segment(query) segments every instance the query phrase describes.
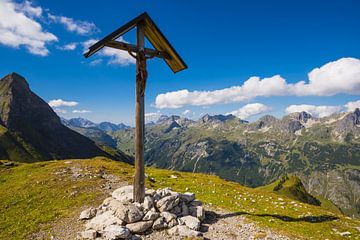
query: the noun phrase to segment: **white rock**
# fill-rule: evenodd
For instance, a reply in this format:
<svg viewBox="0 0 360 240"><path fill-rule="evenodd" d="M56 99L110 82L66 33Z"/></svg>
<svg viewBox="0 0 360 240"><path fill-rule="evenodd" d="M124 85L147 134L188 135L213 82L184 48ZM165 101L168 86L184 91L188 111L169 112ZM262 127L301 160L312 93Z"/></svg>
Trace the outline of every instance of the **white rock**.
<svg viewBox="0 0 360 240"><path fill-rule="evenodd" d="M164 213L163 211L160 215L165 218L166 223L168 223L172 220L177 218L177 217L176 215L169 212L164 211Z"/></svg>
<svg viewBox="0 0 360 240"><path fill-rule="evenodd" d="M122 239L128 238L131 234L130 230L128 228L118 225L108 225L104 230L104 235L107 240L111 240Z"/></svg>
<svg viewBox="0 0 360 240"><path fill-rule="evenodd" d="M127 228L133 233L143 233L147 230L153 225L153 221L141 221L139 222L131 223L126 225Z"/></svg>
<svg viewBox="0 0 360 240"><path fill-rule="evenodd" d="M144 221L153 220L157 219L160 215L161 214L152 210L151 210L147 212L143 218Z"/></svg>
<svg viewBox="0 0 360 240"><path fill-rule="evenodd" d="M159 200L156 204L157 208L162 212L164 211L168 211L172 209L173 207L177 206L180 200L178 194L174 194L174 195L167 196Z"/></svg>
<svg viewBox="0 0 360 240"><path fill-rule="evenodd" d="M133 186L131 185L127 185L129 186L124 186L117 189L112 193L112 197L117 200L121 202L126 201L133 201Z"/></svg>
<svg viewBox="0 0 360 240"><path fill-rule="evenodd" d="M96 239L97 233L95 230L85 230L87 231L83 231L81 234L82 239L87 239L91 240L89 239L93 240Z"/></svg>
<svg viewBox="0 0 360 240"><path fill-rule="evenodd" d="M148 196L147 195L144 199L144 201L142 205L143 205L144 209L148 209L147 210L152 208L154 203L152 197Z"/></svg>
<svg viewBox="0 0 360 240"><path fill-rule="evenodd" d="M168 230L168 234L172 235L189 236L193 236L197 237L203 235L200 232L192 230L188 227L183 225L178 225L173 227Z"/></svg>
<svg viewBox="0 0 360 240"><path fill-rule="evenodd" d="M141 220L144 214L143 213L139 207L138 207L133 204L129 202L121 202L117 200L113 199L109 200L108 207L110 210L114 211L114 215L123 221L127 223L132 223Z"/></svg>
<svg viewBox="0 0 360 240"><path fill-rule="evenodd" d="M171 228L177 225L178 225L178 221L176 219L172 219L168 224L167 222L168 228Z"/></svg>
<svg viewBox="0 0 360 240"><path fill-rule="evenodd" d="M184 216L186 217L182 217L178 219L180 224L182 225L184 224L188 227L193 230L199 230L200 228L201 223L199 219L195 217L191 216Z"/></svg>
<svg viewBox="0 0 360 240"><path fill-rule="evenodd" d="M347 231L345 232L340 232L339 235L344 236L350 236L351 234L351 233Z"/></svg>
<svg viewBox="0 0 360 240"><path fill-rule="evenodd" d="M112 211L107 211L103 213L98 215L89 221L86 225L86 230L92 229L96 231L103 231L107 226L115 224L122 225L123 223L124 222L114 216Z"/></svg>
<svg viewBox="0 0 360 240"><path fill-rule="evenodd" d="M90 219L94 217L95 217L97 211L96 208L92 207L90 208L85 210L81 212L79 219L81 220L85 220Z"/></svg>
<svg viewBox="0 0 360 240"><path fill-rule="evenodd" d="M148 196L155 196L153 195L157 192L153 189L146 189L145 191L145 195Z"/></svg>
<svg viewBox="0 0 360 240"><path fill-rule="evenodd" d="M167 228L167 224L164 218L165 217L159 217L159 218L155 220L152 227L154 230L158 230L162 229Z"/></svg>
<svg viewBox="0 0 360 240"><path fill-rule="evenodd" d="M179 178L175 175L171 175L170 178L175 179Z"/></svg>
<svg viewBox="0 0 360 240"><path fill-rule="evenodd" d="M166 188L162 189L159 189L155 192L160 195L161 198L172 195L172 194L176 194L177 193L173 192L171 188Z"/></svg>
<svg viewBox="0 0 360 240"><path fill-rule="evenodd" d="M194 193L186 192L184 194L180 194L180 198L182 201L189 202L193 201L195 199L195 195Z"/></svg>

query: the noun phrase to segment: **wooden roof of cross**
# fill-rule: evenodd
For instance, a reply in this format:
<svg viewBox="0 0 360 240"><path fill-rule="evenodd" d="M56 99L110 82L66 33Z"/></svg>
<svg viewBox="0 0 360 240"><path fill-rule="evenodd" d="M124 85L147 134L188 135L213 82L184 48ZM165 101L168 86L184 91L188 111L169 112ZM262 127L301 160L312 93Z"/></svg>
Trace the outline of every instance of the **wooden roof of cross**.
<svg viewBox="0 0 360 240"><path fill-rule="evenodd" d="M159 29L154 22L146 12L143 13L122 26L93 45L89 49L89 51L84 54L85 58L89 57L104 47L110 47L128 51L131 52L136 53L138 49L135 45L130 44L122 42L116 41L117 38L123 35L130 30L135 27L141 22L144 26L144 32L146 37L153 46L154 46L155 50L147 48L144 48L145 54L155 57L163 58L164 60L174 73L178 72L187 68L186 64Z"/></svg>

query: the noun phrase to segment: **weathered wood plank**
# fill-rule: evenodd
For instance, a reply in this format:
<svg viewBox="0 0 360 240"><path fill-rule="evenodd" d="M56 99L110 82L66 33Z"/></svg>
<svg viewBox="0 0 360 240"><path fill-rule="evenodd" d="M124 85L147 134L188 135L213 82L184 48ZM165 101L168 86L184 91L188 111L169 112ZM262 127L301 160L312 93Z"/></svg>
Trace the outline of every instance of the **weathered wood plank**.
<svg viewBox="0 0 360 240"><path fill-rule="evenodd" d="M144 24L139 23L137 27L137 46L138 52L136 64L136 89L135 124L135 165L134 188L134 201L139 203L143 202L145 195L145 181L144 158L144 134L145 130L144 111L144 95L145 91L147 74L146 71L146 60L144 54L144 36Z"/></svg>

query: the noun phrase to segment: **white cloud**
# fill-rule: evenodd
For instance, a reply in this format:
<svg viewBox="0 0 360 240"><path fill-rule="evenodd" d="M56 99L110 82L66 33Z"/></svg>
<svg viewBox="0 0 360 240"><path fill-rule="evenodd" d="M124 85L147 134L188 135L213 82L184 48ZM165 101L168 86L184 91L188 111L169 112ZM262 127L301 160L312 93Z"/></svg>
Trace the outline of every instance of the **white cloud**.
<svg viewBox="0 0 360 240"><path fill-rule="evenodd" d="M284 96L329 96L342 93L349 94L360 94L360 60L355 58L342 58L336 61L328 63L319 68L314 69L308 74L309 82L301 81L294 83L287 83L285 79L278 75L268 78L251 77L241 85L213 91L190 91L186 89L182 90L164 93L157 96L155 101L156 107L160 109L165 108L179 108L189 105L202 106L247 101L257 97Z"/></svg>
<svg viewBox="0 0 360 240"><path fill-rule="evenodd" d="M78 113L82 114L86 113L90 113L91 111L83 109L84 110L78 110L76 109L71 112L73 113Z"/></svg>
<svg viewBox="0 0 360 240"><path fill-rule="evenodd" d="M324 117L329 116L332 114L340 112L342 108L341 106L322 106L310 105L302 104L300 105L292 105L288 106L285 110L287 114L296 112L300 112L304 111L310 113L312 116L317 117Z"/></svg>
<svg viewBox="0 0 360 240"><path fill-rule="evenodd" d="M9 0L0 0L0 43L10 47L16 48L23 46L31 53L37 55L46 56L50 53L46 46L47 43L58 40L54 34L44 31L40 23L35 20L35 17L39 17L43 10L39 7L32 7L29 1L27 1L22 4L17 4Z"/></svg>
<svg viewBox="0 0 360 240"><path fill-rule="evenodd" d="M68 51L72 51L76 49L77 45L78 44L74 42L72 43L71 43L61 46L56 47L61 50Z"/></svg>
<svg viewBox="0 0 360 240"><path fill-rule="evenodd" d="M237 110L228 113L226 114L231 114L241 119L247 119L252 116L253 116L270 111L270 107L260 103L251 103L253 104L248 104L242 107Z"/></svg>
<svg viewBox="0 0 360 240"><path fill-rule="evenodd" d="M36 7L32 6L31 2L29 1L24 1L23 3L17 4L15 3L16 10L22 12L31 17L39 17L41 16L43 11L41 7Z"/></svg>
<svg viewBox="0 0 360 240"><path fill-rule="evenodd" d="M145 113L145 121L148 122L153 122L157 121L160 117L162 115L160 111L155 112Z"/></svg>
<svg viewBox="0 0 360 240"><path fill-rule="evenodd" d="M65 27L69 32L74 32L80 35L89 35L98 32L99 30L94 23L89 22L85 21L75 20L72 18L67 17L63 16L58 16L48 13L48 18L54 22L57 23L63 24Z"/></svg>
<svg viewBox="0 0 360 240"><path fill-rule="evenodd" d="M54 111L59 114L66 114L67 112L67 110L58 108L54 108Z"/></svg>
<svg viewBox="0 0 360 240"><path fill-rule="evenodd" d="M117 65L126 66L130 64L135 64L135 59L126 51L116 49L107 47L105 47L97 53L98 55L108 57L110 58L108 62L109 64L113 64ZM86 52L90 46L99 41L95 39L91 39L84 42L83 41L84 52ZM117 40L124 42L127 42L121 37Z"/></svg>
<svg viewBox="0 0 360 240"><path fill-rule="evenodd" d="M188 116L195 115L195 113L191 110L187 109L185 110L180 114L183 116Z"/></svg>
<svg viewBox="0 0 360 240"><path fill-rule="evenodd" d="M356 101L354 101L346 103L344 106L344 108L345 106L348 112L353 111L357 108L359 108L360 110L360 100Z"/></svg>
<svg viewBox="0 0 360 240"><path fill-rule="evenodd" d="M59 107L63 106L66 107L70 107L77 106L78 104L78 102L74 101L67 101L60 99L53 99L55 100L51 100L48 102L49 106L54 107Z"/></svg>
<svg viewBox="0 0 360 240"><path fill-rule="evenodd" d="M101 59L96 59L92 61L88 64L91 66L95 66L101 64L103 60Z"/></svg>

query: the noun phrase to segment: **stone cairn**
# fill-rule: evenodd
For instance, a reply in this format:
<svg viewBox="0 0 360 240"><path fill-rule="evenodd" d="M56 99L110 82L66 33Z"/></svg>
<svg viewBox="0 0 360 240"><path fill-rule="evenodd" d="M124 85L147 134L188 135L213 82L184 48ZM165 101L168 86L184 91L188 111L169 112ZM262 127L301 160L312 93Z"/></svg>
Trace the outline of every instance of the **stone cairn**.
<svg viewBox="0 0 360 240"><path fill-rule="evenodd" d="M112 194L112 197L106 198L98 208L90 208L83 211L80 216L79 220L86 220L86 227L85 231L81 232L81 239L104 239L108 240L125 239L133 240L140 239L139 234L147 234L153 231L158 231L167 229L168 234L172 235L187 236L201 236L200 228L201 224L205 217L205 211L200 201L196 200L194 193L178 193L173 191L169 188L155 190L151 189L146 189L144 202L141 204L133 202L133 186L125 186L115 190Z"/></svg>

